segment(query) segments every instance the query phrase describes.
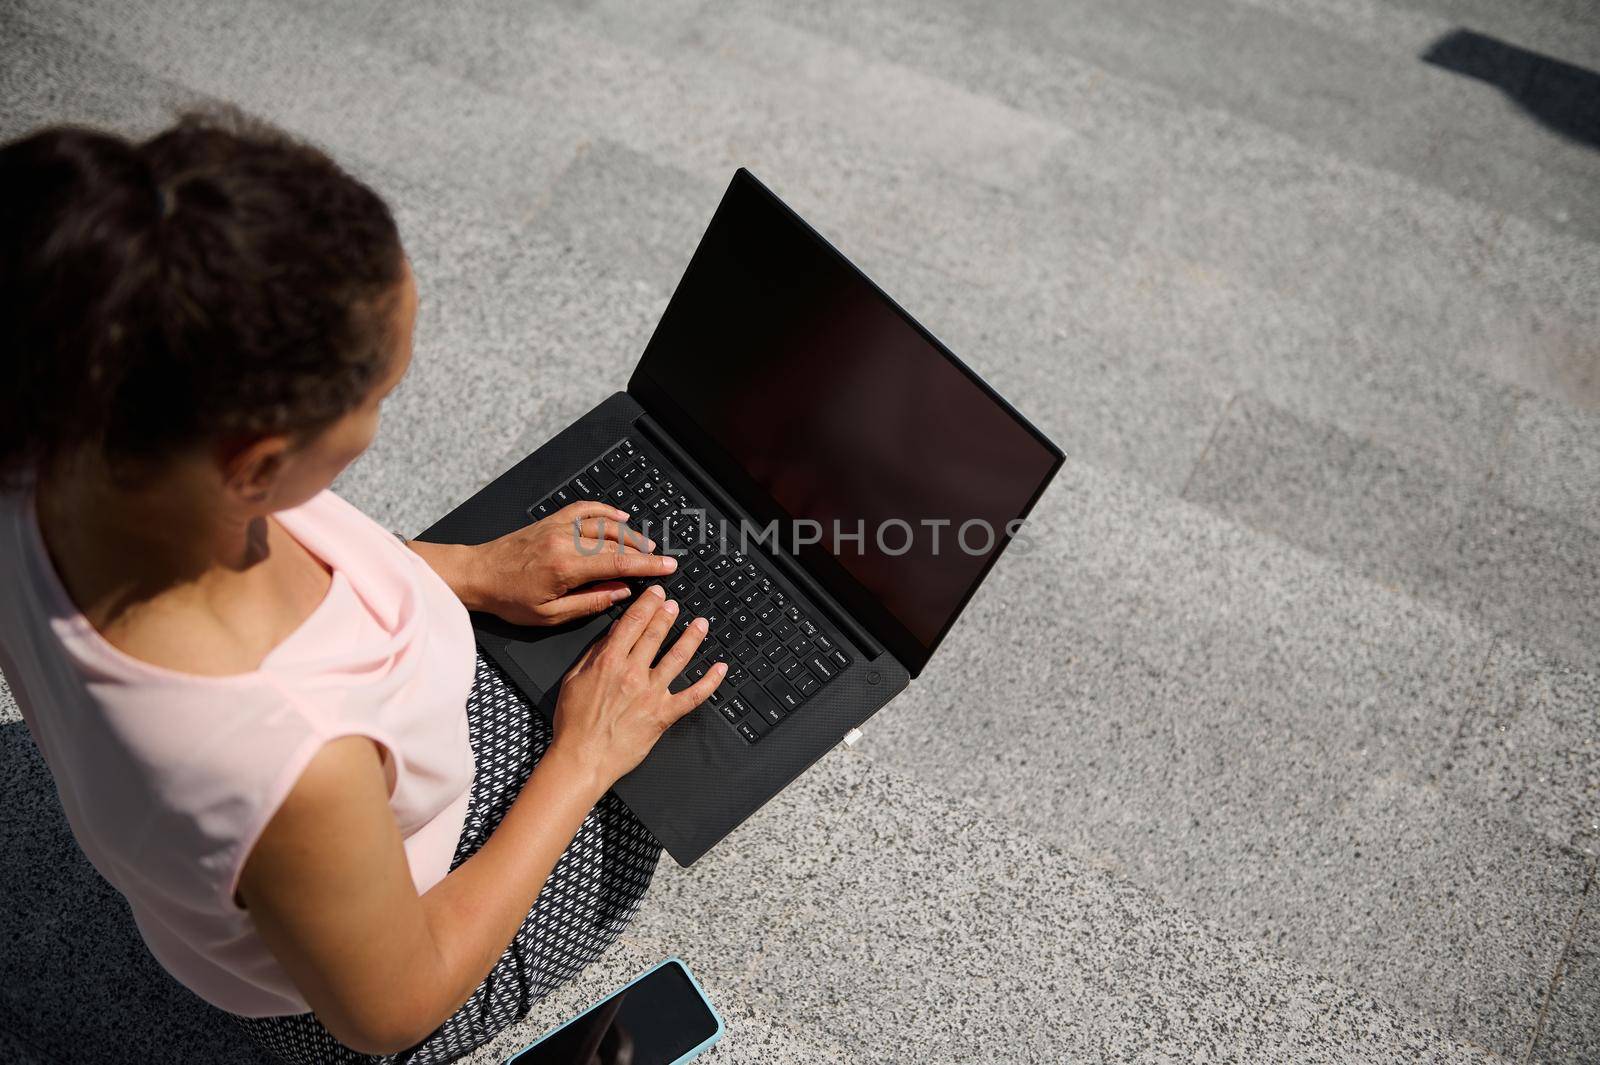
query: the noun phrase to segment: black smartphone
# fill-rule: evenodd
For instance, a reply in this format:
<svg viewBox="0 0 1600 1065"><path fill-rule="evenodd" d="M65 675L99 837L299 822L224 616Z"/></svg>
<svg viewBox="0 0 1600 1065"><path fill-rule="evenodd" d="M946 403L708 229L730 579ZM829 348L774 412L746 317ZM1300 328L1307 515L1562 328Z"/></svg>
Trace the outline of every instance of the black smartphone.
<svg viewBox="0 0 1600 1065"><path fill-rule="evenodd" d="M720 1039L724 1028L721 1019L681 959L669 958L645 972L608 998L552 1031L508 1060L507 1065L677 1065L699 1056Z"/></svg>

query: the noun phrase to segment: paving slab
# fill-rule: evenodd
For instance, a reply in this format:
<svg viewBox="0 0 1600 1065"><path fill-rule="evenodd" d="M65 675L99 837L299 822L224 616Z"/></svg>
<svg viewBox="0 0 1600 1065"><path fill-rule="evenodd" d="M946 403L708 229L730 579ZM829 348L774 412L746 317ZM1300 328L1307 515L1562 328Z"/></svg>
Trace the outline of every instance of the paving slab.
<svg viewBox="0 0 1600 1065"><path fill-rule="evenodd" d="M1185 498L1258 530L1330 558L1341 560L1375 580L1462 608L1475 605L1476 594L1456 588L1443 565L1445 543L1477 496L1472 486L1421 463L1410 464L1394 452L1285 410L1255 393L1238 394L1185 490Z"/></svg>
<svg viewBox="0 0 1600 1065"><path fill-rule="evenodd" d="M1570 944L1551 994L1542 1031L1532 1050L1529 1060L1540 1065L1579 1065L1600 1060L1600 886L1592 877L1582 917L1575 923Z"/></svg>
<svg viewBox="0 0 1600 1065"><path fill-rule="evenodd" d="M9 140L46 124L77 124L112 128L132 136L154 132L180 110L214 102L184 87L152 76L135 64L114 59L81 43L32 27L9 8L0 12L0 36L4 36L5 63L0 68L0 93L8 103L0 119L0 139Z"/></svg>
<svg viewBox="0 0 1600 1065"><path fill-rule="evenodd" d="M1186 497L1254 528L1350 564L1365 575L1454 609L1509 639L1591 669L1600 661L1592 636L1600 608L1600 534L1547 511L1514 503L1496 493L1332 428L1311 423L1248 394L1237 399L1187 489Z"/></svg>
<svg viewBox="0 0 1600 1065"><path fill-rule="evenodd" d="M197 0L169 0L131 14L125 7L91 1L56 4L25 0L14 7L25 23L136 63L153 74L237 104L333 151L382 164L403 163L407 173L492 200L514 211L532 205L551 177L569 162L581 137L556 111L486 108L470 83L408 60L304 16L290 6L253 0L220 6Z"/></svg>
<svg viewBox="0 0 1600 1065"><path fill-rule="evenodd" d="M1120 303L1109 305L1107 317L1118 323L1121 351L1158 352L1189 363L1225 396L1247 390L1312 421L1327 424L1447 472L1468 483L1484 482L1500 461L1508 425L1524 392L1469 366L1438 367L1436 348L1412 335L1392 333L1360 313L1335 313L1319 302L1258 286L1219 265L1149 251L1129 258L1113 285Z"/></svg>
<svg viewBox="0 0 1600 1065"><path fill-rule="evenodd" d="M1446 789L1487 799L1500 813L1530 825L1554 842L1600 855L1600 677L1501 640L1497 643L1478 679L1478 694L1451 752L1441 783Z"/></svg>
<svg viewBox="0 0 1600 1065"><path fill-rule="evenodd" d="M1593 636L1600 621L1600 534L1539 510L1514 504L1486 492L1477 505L1468 509L1446 544L1446 566L1455 583L1476 593L1475 613L1498 632L1584 669L1600 669L1600 649Z"/></svg>
<svg viewBox="0 0 1600 1065"><path fill-rule="evenodd" d="M1520 400L1510 424L1508 437L1494 477L1495 488L1509 499L1561 515L1589 529L1600 532L1600 412L1578 410L1533 394Z"/></svg>

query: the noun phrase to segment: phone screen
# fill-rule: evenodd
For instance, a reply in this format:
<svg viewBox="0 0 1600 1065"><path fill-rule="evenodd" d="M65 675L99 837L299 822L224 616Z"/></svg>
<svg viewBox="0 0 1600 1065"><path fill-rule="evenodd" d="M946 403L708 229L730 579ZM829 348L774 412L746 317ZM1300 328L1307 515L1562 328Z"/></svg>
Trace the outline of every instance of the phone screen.
<svg viewBox="0 0 1600 1065"><path fill-rule="evenodd" d="M509 1060L508 1065L669 1065L713 1037L719 1028L716 1018L681 964L670 960Z"/></svg>

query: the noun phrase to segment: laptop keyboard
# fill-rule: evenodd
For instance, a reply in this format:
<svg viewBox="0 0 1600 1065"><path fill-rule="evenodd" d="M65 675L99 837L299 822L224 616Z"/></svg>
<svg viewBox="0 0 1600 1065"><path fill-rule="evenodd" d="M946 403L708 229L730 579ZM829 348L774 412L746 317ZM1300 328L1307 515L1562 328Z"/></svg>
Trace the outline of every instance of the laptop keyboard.
<svg viewBox="0 0 1600 1065"><path fill-rule="evenodd" d="M814 698L853 662L839 640L798 605L787 581L781 581L769 559L741 554L736 530L668 471L662 462L632 439L626 439L591 462L571 481L528 508L529 517L536 521L580 499L607 502L632 514L628 526L655 540L657 552L670 548L678 557L679 569L663 580L631 581L636 596L652 583L664 583L667 597L680 603L680 612L662 649L670 647L695 617L704 617L710 626L693 662L668 686L675 692L691 685L719 660L729 664L725 680L705 702L752 745ZM618 617L631 599L610 609Z"/></svg>

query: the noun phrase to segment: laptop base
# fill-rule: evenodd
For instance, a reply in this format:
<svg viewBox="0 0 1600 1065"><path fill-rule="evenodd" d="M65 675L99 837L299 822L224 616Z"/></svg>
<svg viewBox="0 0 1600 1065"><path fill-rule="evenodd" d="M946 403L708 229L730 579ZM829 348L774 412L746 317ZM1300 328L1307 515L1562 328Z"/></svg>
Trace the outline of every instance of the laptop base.
<svg viewBox="0 0 1600 1065"><path fill-rule="evenodd" d="M845 643L852 665L757 743L749 743L712 707L705 704L671 727L640 766L617 782L614 790L681 866L693 862L904 688L910 680L907 671L891 654L880 652L873 658L862 648ZM529 524L528 507L562 486L622 440L634 435L643 410L629 394L617 392L424 531L418 538L429 542L479 544ZM514 626L492 616L474 613L471 617L480 647L547 716L553 715L559 680L584 647L610 625L607 615L550 629Z"/></svg>

